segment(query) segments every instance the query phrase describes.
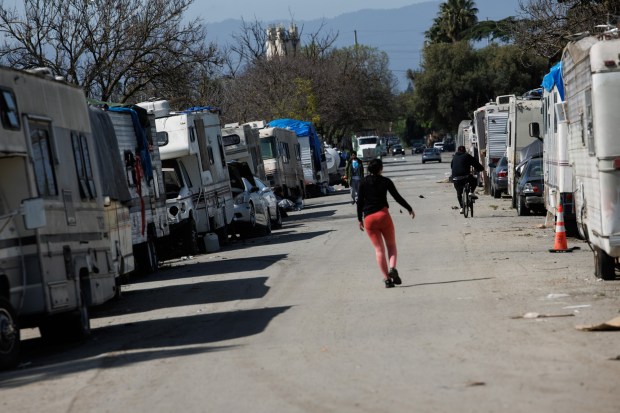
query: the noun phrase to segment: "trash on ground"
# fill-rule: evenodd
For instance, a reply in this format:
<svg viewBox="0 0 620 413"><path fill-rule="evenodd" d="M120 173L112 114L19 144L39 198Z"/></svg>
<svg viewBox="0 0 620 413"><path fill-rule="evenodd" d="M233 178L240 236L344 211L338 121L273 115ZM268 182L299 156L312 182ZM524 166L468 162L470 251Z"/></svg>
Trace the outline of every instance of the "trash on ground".
<svg viewBox="0 0 620 413"><path fill-rule="evenodd" d="M563 307L563 309L570 309L587 308L592 306L590 304L586 304L584 305L576 305Z"/></svg>
<svg viewBox="0 0 620 413"><path fill-rule="evenodd" d="M569 297L569 294L561 294L551 293L546 296L547 299L553 299L560 298Z"/></svg>
<svg viewBox="0 0 620 413"><path fill-rule="evenodd" d="M515 319L531 319L542 318L563 317L570 317L575 315L573 313L557 314L542 314L535 312L528 312L521 316L515 316L510 318Z"/></svg>
<svg viewBox="0 0 620 413"><path fill-rule="evenodd" d="M615 331L620 330L620 316L619 316L600 324L584 325L579 325L575 326L577 330L586 331Z"/></svg>

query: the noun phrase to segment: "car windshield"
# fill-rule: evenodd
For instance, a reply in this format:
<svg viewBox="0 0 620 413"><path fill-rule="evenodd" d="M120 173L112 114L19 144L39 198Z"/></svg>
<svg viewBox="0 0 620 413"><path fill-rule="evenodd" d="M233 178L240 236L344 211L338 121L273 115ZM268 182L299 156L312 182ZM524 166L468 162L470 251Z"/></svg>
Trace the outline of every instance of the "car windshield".
<svg viewBox="0 0 620 413"><path fill-rule="evenodd" d="M402 147L402 145L398 144L397 144L392 147L395 149L401 149Z"/></svg>
<svg viewBox="0 0 620 413"><path fill-rule="evenodd" d="M499 167L507 166L507 157L502 157L499 161L497 165Z"/></svg>
<svg viewBox="0 0 620 413"><path fill-rule="evenodd" d="M431 148L427 148L429 149L424 149L424 154L432 154L436 153L435 149Z"/></svg>

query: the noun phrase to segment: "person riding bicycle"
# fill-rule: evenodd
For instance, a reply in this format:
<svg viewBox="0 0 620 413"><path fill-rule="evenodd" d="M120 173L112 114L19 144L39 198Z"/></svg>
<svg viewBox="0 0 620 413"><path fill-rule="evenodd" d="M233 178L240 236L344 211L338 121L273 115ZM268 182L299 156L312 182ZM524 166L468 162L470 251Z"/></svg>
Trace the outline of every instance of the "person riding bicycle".
<svg viewBox="0 0 620 413"><path fill-rule="evenodd" d="M470 197L473 199L478 199L474 192L474 189L477 185L477 179L471 173L471 168L475 169L478 173L484 170L483 166L472 156L466 152L465 146L459 146L451 162L452 179L460 207L460 213L463 213L462 194L466 183L470 182Z"/></svg>

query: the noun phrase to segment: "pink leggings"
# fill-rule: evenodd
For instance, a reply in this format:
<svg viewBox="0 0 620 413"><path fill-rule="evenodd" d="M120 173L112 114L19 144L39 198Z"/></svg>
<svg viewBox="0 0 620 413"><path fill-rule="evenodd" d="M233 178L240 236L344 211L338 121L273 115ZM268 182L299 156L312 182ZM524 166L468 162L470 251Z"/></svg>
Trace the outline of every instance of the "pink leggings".
<svg viewBox="0 0 620 413"><path fill-rule="evenodd" d="M377 263L383 275L384 280L388 278L388 265L385 253L385 247L387 247L387 252L389 259L389 267L396 268L397 250L395 238L395 232L393 222L387 208L384 208L380 211L369 215L364 218L364 227L375 249Z"/></svg>

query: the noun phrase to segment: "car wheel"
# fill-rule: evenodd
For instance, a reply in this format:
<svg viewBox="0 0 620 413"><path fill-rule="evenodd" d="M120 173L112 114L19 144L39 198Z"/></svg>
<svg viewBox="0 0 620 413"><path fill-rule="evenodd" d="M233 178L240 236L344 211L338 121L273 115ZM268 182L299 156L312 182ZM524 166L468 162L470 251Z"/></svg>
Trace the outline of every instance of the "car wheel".
<svg viewBox="0 0 620 413"><path fill-rule="evenodd" d="M0 370L14 367L18 364L20 348L20 332L15 312L11 304L7 299L0 297Z"/></svg>
<svg viewBox="0 0 620 413"><path fill-rule="evenodd" d="M276 208L276 218L272 226L274 229L278 229L282 227L282 215L280 211L280 207L278 205Z"/></svg>
<svg viewBox="0 0 620 413"><path fill-rule="evenodd" d="M425 161L423 159L422 164L425 164Z"/></svg>
<svg viewBox="0 0 620 413"><path fill-rule="evenodd" d="M501 196L501 191L497 189L495 189L494 188L493 193L494 198L500 198Z"/></svg>
<svg viewBox="0 0 620 413"><path fill-rule="evenodd" d="M529 215L529 210L527 207L523 196L519 196L517 200L517 212L518 216L524 216Z"/></svg>
<svg viewBox="0 0 620 413"><path fill-rule="evenodd" d="M249 223L249 226L251 230L254 230L256 227L256 213L255 208L253 203L250 203Z"/></svg>
<svg viewBox="0 0 620 413"><path fill-rule="evenodd" d="M595 276L604 280L615 280L615 259L607 254L605 251L597 247L593 247L595 263Z"/></svg>
<svg viewBox="0 0 620 413"><path fill-rule="evenodd" d="M271 233L272 229L272 225L270 212L267 210L266 222L263 229L263 233L264 235L268 235Z"/></svg>

